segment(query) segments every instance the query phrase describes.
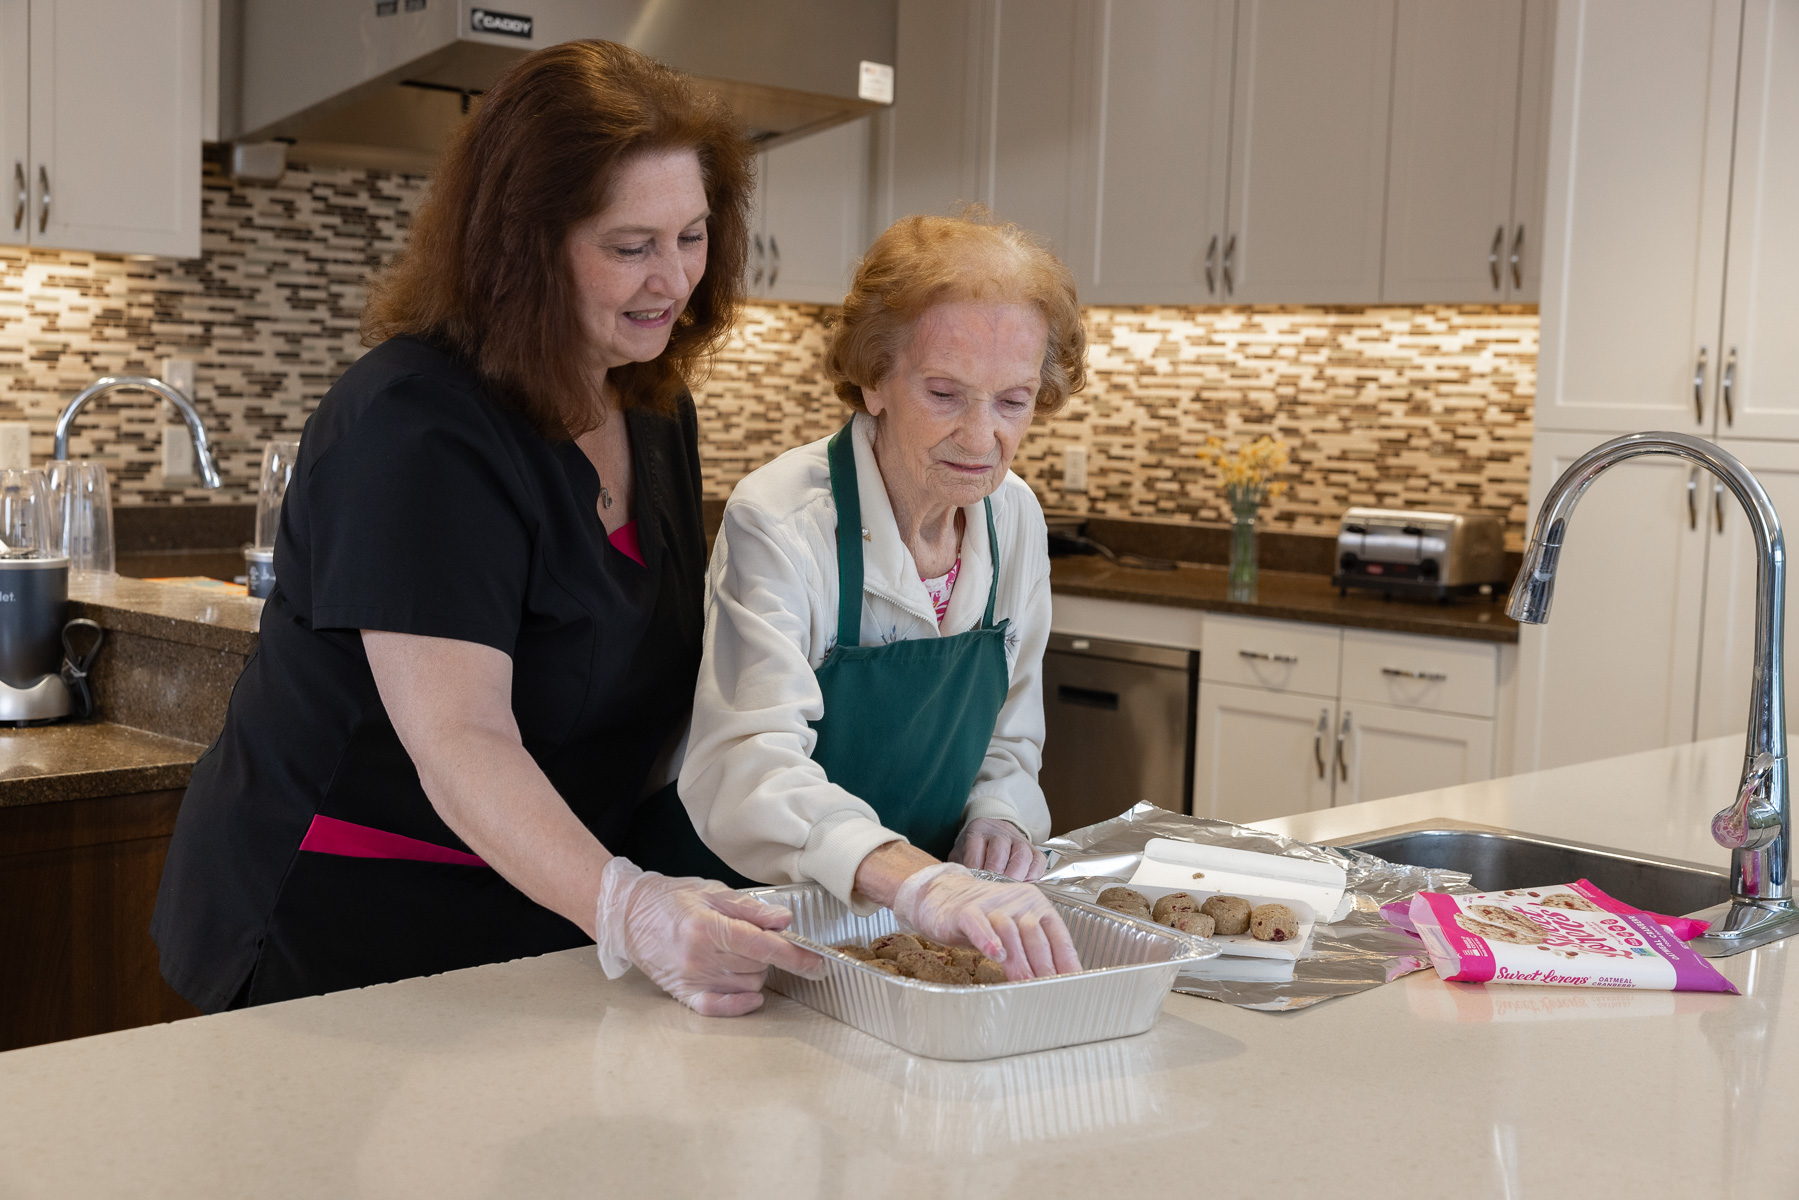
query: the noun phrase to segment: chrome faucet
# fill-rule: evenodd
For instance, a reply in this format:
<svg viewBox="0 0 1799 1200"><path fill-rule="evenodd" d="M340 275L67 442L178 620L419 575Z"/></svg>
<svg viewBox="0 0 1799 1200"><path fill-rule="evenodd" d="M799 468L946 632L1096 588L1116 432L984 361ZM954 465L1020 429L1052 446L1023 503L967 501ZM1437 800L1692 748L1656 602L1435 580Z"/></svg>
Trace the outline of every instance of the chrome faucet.
<svg viewBox="0 0 1799 1200"><path fill-rule="evenodd" d="M1552 485L1540 510L1506 611L1517 621L1541 625L1548 619L1557 566L1569 518L1587 487L1613 465L1643 455L1670 455L1701 465L1718 477L1743 505L1755 536L1758 566L1753 680L1744 769L1736 799L1712 819L1713 840L1732 850L1731 900L1697 915L1712 922L1710 931L1692 944L1695 950L1712 958L1735 954L1799 932L1799 912L1791 891L1791 815L1784 706L1785 549L1779 518L1764 488L1736 458L1707 441L1679 433L1649 432L1613 438L1583 455Z"/></svg>
<svg viewBox="0 0 1799 1200"><path fill-rule="evenodd" d="M98 379L74 397L62 413L56 425L53 457L57 460L67 460L69 436L76 417L88 402L111 391L132 389L149 391L172 404L183 418L193 443L197 468L202 486L207 489L219 489L221 481L203 422L192 404L183 393L154 377L126 376L106 376Z"/></svg>

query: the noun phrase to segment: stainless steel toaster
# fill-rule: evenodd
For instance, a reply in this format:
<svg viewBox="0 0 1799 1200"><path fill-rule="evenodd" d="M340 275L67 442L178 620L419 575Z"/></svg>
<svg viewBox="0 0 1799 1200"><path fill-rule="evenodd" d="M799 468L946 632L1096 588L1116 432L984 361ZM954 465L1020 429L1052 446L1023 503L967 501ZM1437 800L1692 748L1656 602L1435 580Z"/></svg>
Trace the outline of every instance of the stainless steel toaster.
<svg viewBox="0 0 1799 1200"><path fill-rule="evenodd" d="M1344 593L1353 588L1379 591L1389 595L1443 601L1455 596L1503 593L1506 585L1502 521L1495 515L1483 513L1458 513L1354 507L1344 513L1339 526L1334 584Z"/></svg>

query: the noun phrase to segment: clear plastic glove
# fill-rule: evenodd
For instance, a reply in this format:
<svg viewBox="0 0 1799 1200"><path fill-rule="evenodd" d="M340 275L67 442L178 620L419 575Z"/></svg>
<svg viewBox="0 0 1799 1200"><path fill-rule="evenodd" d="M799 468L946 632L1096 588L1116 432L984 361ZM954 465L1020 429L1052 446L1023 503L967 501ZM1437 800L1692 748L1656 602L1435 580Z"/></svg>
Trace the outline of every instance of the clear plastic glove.
<svg viewBox="0 0 1799 1200"><path fill-rule="evenodd" d="M942 942L965 943L1004 965L1008 979L1017 980L1080 971L1081 967L1069 933L1047 896L1030 883L980 881L959 863L942 863L913 872L900 886L891 907L902 922L926 936Z"/></svg>
<svg viewBox="0 0 1799 1200"><path fill-rule="evenodd" d="M744 896L718 881L645 872L623 857L614 857L603 870L595 923L597 953L608 978L618 979L634 964L667 993L705 1016L745 1015L763 1004L761 992L770 964L809 978L822 977L824 965L821 957L777 936L791 922L791 912Z"/></svg>
<svg viewBox="0 0 1799 1200"><path fill-rule="evenodd" d="M1003 819L981 817L969 821L962 829L948 857L950 861L962 864L973 870L984 870L1018 880L1031 881L1041 877L1046 869L1046 856L1032 845L1027 835L1017 826Z"/></svg>

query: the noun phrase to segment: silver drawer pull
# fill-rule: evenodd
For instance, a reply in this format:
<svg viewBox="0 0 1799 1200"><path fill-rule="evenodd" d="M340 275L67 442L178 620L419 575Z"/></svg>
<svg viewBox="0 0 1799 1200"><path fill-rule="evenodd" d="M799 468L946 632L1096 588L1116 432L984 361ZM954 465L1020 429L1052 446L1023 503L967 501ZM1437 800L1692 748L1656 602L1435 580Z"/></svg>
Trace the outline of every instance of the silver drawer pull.
<svg viewBox="0 0 1799 1200"><path fill-rule="evenodd" d="M1281 654L1272 654L1264 652L1245 649L1238 650L1239 656L1245 659L1292 665L1299 661L1296 656Z"/></svg>
<svg viewBox="0 0 1799 1200"><path fill-rule="evenodd" d="M1383 676L1433 682L1444 682L1448 679L1446 674L1437 672L1430 672L1384 667L1380 669Z"/></svg>

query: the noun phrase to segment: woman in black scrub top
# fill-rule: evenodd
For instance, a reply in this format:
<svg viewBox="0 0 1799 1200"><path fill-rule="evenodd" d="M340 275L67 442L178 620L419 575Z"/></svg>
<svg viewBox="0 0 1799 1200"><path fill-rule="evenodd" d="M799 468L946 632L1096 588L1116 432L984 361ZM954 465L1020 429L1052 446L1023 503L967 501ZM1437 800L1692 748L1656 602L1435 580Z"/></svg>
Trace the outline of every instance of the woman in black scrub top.
<svg viewBox="0 0 1799 1200"><path fill-rule="evenodd" d="M223 733L196 766L173 839L152 927L166 979L199 1008L213 1012L596 943L608 976L636 967L698 1011L726 1016L756 1008L768 963L810 973L818 960L777 936L788 915L712 883L655 872L679 857L645 799L671 777L666 758L684 728L699 663L705 554L694 405L683 383L725 338L737 309L747 236L751 149L720 104L653 60L612 43L577 41L529 55L494 86L441 164L402 258L375 283L363 326L375 348L342 376L307 423L275 550L276 585L263 613L259 648L234 689Z"/></svg>

